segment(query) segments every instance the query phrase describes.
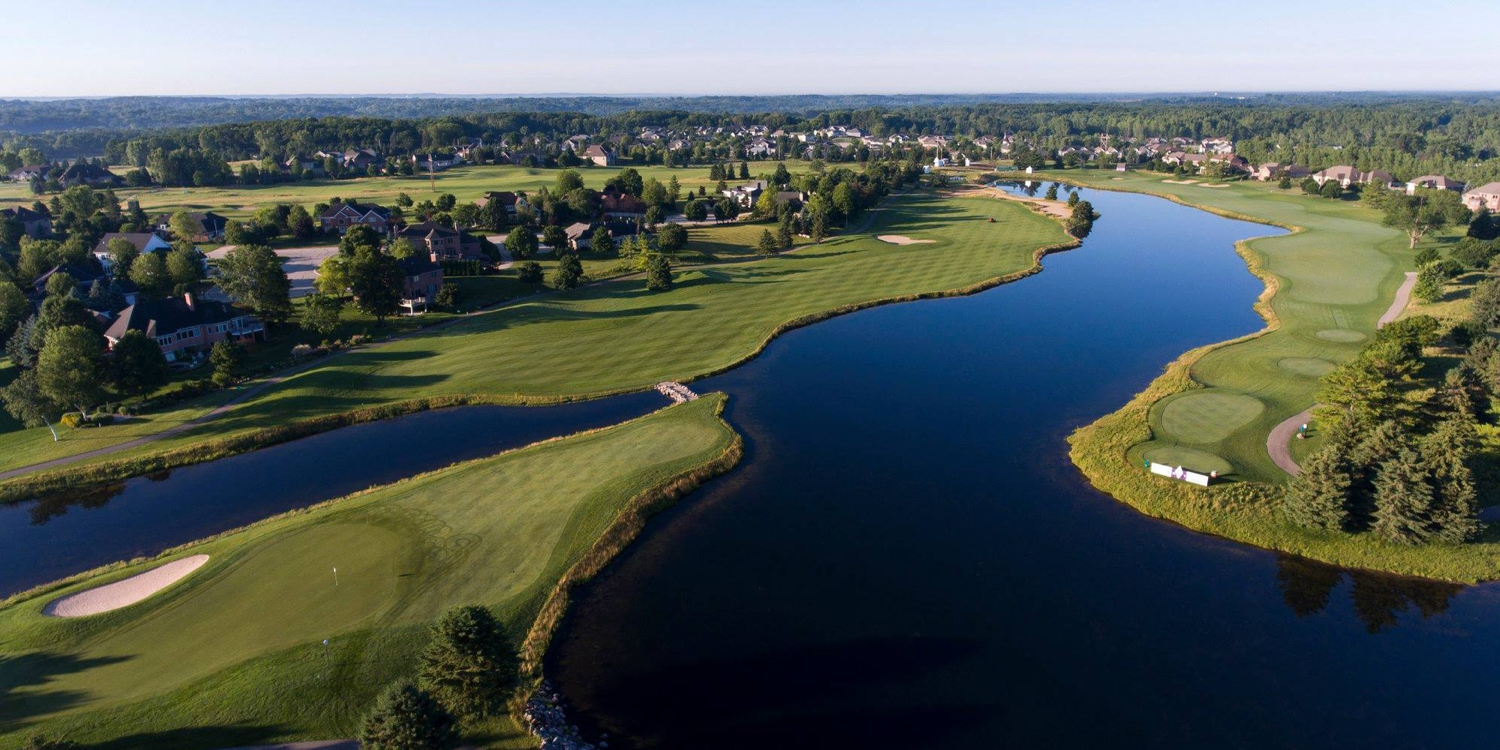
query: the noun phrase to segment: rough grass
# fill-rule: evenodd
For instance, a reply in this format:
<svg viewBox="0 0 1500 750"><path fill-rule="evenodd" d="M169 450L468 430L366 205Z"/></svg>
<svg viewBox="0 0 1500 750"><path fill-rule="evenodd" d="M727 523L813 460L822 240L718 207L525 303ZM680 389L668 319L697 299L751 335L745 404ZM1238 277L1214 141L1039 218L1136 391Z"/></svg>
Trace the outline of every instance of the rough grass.
<svg viewBox="0 0 1500 750"><path fill-rule="evenodd" d="M1378 225L1378 216L1362 206L1293 194L1262 185L1244 184L1213 190L1161 183L1158 178L1138 175L1098 184L1087 173L1067 172L1055 176L1092 186L1157 194L1228 215L1298 227L1296 234L1241 243L1239 251L1268 287L1256 307L1268 321L1266 330L1239 339L1190 351L1120 410L1076 431L1070 438L1072 460L1096 487L1146 514L1174 521L1191 529L1344 566L1462 582L1500 578L1500 538L1491 530L1477 544L1410 547L1385 542L1371 535L1308 531L1283 521L1277 509L1284 475L1270 465L1264 442L1273 425L1311 405L1317 379L1282 366L1288 358L1344 362L1358 351L1358 342L1330 342L1316 334L1327 329L1372 333L1412 259L1403 239ZM1162 419L1173 398L1198 397L1205 387L1220 393L1253 394L1267 409L1220 441L1206 445L1165 438ZM1243 477L1268 481L1227 483L1206 489L1150 475L1140 468L1147 452L1183 448L1217 454L1229 460Z"/></svg>
<svg viewBox="0 0 1500 750"><path fill-rule="evenodd" d="M144 564L120 567L13 600L0 610L0 691L0 744L37 727L106 747L223 747L272 741L353 736L359 717L383 684L411 672L428 623L451 606L476 602L494 608L517 640L536 627L544 601L556 611L561 580L576 581L597 570L638 532L644 518L739 458L739 439L718 416L724 397L716 394L620 425L450 467L175 550L164 557L204 553L213 556L205 567L172 588L137 605L95 617L66 620L42 617L42 606L56 596L140 572ZM507 718L478 727L474 738L510 747L528 744Z"/></svg>

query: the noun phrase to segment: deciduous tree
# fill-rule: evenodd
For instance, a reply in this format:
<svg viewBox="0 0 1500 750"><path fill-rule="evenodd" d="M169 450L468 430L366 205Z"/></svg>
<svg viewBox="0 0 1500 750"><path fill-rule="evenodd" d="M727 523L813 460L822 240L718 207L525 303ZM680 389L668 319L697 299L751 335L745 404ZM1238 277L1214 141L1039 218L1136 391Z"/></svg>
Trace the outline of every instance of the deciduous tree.
<svg viewBox="0 0 1500 750"><path fill-rule="evenodd" d="M220 274L218 284L230 298L253 309L263 320L278 324L288 319L292 312L290 293L291 283L279 256L269 247L262 245L240 245L231 250L218 263Z"/></svg>
<svg viewBox="0 0 1500 750"><path fill-rule="evenodd" d="M71 325L49 331L38 357L35 371L37 385L49 400L76 408L85 418L88 410L103 400L105 376L103 340L97 333L82 326Z"/></svg>
<svg viewBox="0 0 1500 750"><path fill-rule="evenodd" d="M129 330L114 345L111 352L111 379L117 391L126 396L145 396L168 382L171 373L167 362L158 344L139 330Z"/></svg>

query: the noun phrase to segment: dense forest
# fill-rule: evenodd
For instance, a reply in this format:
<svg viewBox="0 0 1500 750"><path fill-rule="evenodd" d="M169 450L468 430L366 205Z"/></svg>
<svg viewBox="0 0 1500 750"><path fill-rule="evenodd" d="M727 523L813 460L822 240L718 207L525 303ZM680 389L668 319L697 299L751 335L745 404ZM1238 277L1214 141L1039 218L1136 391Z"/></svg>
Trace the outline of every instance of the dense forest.
<svg viewBox="0 0 1500 750"><path fill-rule="evenodd" d="M0 132L29 135L79 130L149 130L268 120L328 117L370 117L396 119L416 119L501 112L572 112L596 116L609 116L637 110L723 114L788 113L806 115L835 110L960 106L985 103L1060 103L1146 101L1182 103L1218 99L1201 95L1055 94L916 94L908 95L836 95L656 97L588 96L483 97L431 96L183 97L120 97L41 100L0 100ZM1406 97L1386 94L1292 94L1247 96L1248 101L1287 104L1308 104L1392 101ZM1485 98L1465 94L1459 101L1474 101Z"/></svg>
<svg viewBox="0 0 1500 750"><path fill-rule="evenodd" d="M644 125L681 129L762 125L801 131L834 124L858 127L873 136L896 133L977 137L1011 134L1043 150L1097 144L1104 137L1220 137L1236 140L1236 151L1253 163L1271 161L1295 162L1316 169L1336 164L1386 170L1403 179L1433 172L1473 184L1500 179L1500 97L1490 95L1379 96L1266 96L1247 98L1184 98L1133 101L974 102L961 104L829 108L798 113L814 102L833 104L859 97L754 97L665 100L693 104L695 109L631 109L613 114L542 110L544 104L602 109L659 101L597 98L503 100L507 106L528 103L535 111L475 112L437 117L334 116L264 119L296 109L279 105L340 100L219 100L240 103L242 118L254 120L174 129L77 129L25 135L16 131L3 138L7 151L35 148L51 160L103 155L114 164L146 166L150 153L180 149L229 161L271 156L275 159L320 150L375 148L392 156L451 145L457 138L480 138L487 144L520 143L527 139L555 142L577 133L630 140ZM475 107L497 106L497 100L347 100L353 108L359 102L407 103L420 112L441 102L463 101ZM172 102L162 106L173 112L187 105L171 98L122 101ZM170 114L138 115L141 122L170 119ZM758 113L734 112L741 107L763 107ZM35 106L97 101L33 102ZM0 126L16 113L5 114L0 106ZM97 100L100 106L123 100Z"/></svg>

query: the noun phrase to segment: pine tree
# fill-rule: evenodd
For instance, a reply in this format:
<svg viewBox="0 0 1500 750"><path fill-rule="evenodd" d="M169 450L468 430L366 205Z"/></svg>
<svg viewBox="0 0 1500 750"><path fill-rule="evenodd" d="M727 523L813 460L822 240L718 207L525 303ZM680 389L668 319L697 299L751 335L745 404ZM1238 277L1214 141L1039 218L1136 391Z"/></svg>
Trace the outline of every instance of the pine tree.
<svg viewBox="0 0 1500 750"><path fill-rule="evenodd" d="M1349 454L1352 483L1350 494L1350 528L1356 530L1368 528L1373 519L1375 508L1375 484L1378 467L1393 458L1408 445L1408 438L1401 426L1394 422L1386 422L1364 435L1363 439L1353 444ZM1337 429L1344 434L1353 435L1354 429L1352 425Z"/></svg>
<svg viewBox="0 0 1500 750"><path fill-rule="evenodd" d="M1376 474L1374 495L1375 505L1374 531L1389 540L1405 544L1417 544L1427 541L1433 534L1433 516L1434 494L1429 472L1418 453L1410 448L1402 448L1396 456L1380 464Z"/></svg>
<svg viewBox="0 0 1500 750"><path fill-rule="evenodd" d="M664 291L672 288L673 280L670 264L666 257L658 253L652 253L647 260L647 291Z"/></svg>
<svg viewBox="0 0 1500 750"><path fill-rule="evenodd" d="M782 249L788 249L794 246L794 240L791 228L789 215L786 220L784 220L779 224L776 237L778 246Z"/></svg>
<svg viewBox="0 0 1500 750"><path fill-rule="evenodd" d="M372 712L365 718L358 741L362 750L449 750L457 745L458 735L454 719L431 695L407 681L391 685L381 696Z"/></svg>
<svg viewBox="0 0 1500 750"><path fill-rule="evenodd" d="M1483 527L1478 517L1477 495L1474 477L1467 461L1479 442L1474 422L1471 416L1456 416L1440 423L1422 443L1423 458L1430 468L1435 496L1435 506L1432 513L1433 533L1436 539L1452 543L1461 543L1473 539Z"/></svg>
<svg viewBox="0 0 1500 750"><path fill-rule="evenodd" d="M430 644L421 656L419 685L456 716L479 717L490 715L502 707L507 693L514 684L516 676L516 659L499 622L487 608L478 606L460 606L449 611L434 625Z"/></svg>
<svg viewBox="0 0 1500 750"><path fill-rule="evenodd" d="M769 229L764 229L757 244L757 250L760 255L774 255L778 249L776 240Z"/></svg>
<svg viewBox="0 0 1500 750"><path fill-rule="evenodd" d="M1353 480L1348 463L1348 448L1341 442L1337 442L1314 454L1305 461L1301 472L1289 485L1284 502L1284 512L1288 519L1299 526L1327 530L1338 530L1347 526L1350 519L1349 509Z"/></svg>

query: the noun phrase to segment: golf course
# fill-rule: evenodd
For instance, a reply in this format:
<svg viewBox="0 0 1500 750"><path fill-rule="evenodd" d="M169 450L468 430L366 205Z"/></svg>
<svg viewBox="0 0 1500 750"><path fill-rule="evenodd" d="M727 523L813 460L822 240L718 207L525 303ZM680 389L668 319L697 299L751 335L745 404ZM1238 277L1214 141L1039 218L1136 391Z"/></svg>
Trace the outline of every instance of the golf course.
<svg viewBox="0 0 1500 750"><path fill-rule="evenodd" d="M566 605L568 588L591 576L636 534L647 516L739 460L740 440L719 417L725 397L714 393L614 427L546 442L426 474L253 525L164 555L76 578L8 601L0 610L0 696L0 745L9 747L31 731L44 730L98 747L202 748L354 736L363 711L384 684L411 672L430 622L454 605L484 604L498 615L521 654L523 674L534 679L537 661ZM143 573L169 561L207 555L207 563L141 602L99 614L62 618L43 614L53 600ZM530 746L533 741L503 716L472 730L469 738L495 747Z"/></svg>
<svg viewBox="0 0 1500 750"><path fill-rule="evenodd" d="M1275 494L1287 476L1269 457L1266 440L1277 424L1312 406L1319 376L1353 357L1372 335L1415 261L1404 234L1381 225L1380 213L1356 201L1330 200L1248 181L1215 187L1164 180L1164 175L1138 172L1122 175L1083 169L1037 175L1089 187L1151 194L1229 216L1284 227L1291 232L1241 242L1238 251L1267 287L1256 307L1268 324L1259 333L1185 353L1123 409L1077 431L1071 438L1073 460L1095 486L1142 511L1205 532L1342 565L1459 581L1488 580L1500 575L1499 546L1488 540L1465 545L1415 548L1337 532L1315 532L1288 524L1275 509ZM1238 480L1206 491L1152 476L1139 469L1145 460L1219 473Z"/></svg>
<svg viewBox="0 0 1500 750"><path fill-rule="evenodd" d="M641 277L618 278L568 291L523 298L442 328L382 345L356 349L279 382L210 421L124 452L79 462L88 465L183 448L362 408L428 399L461 398L468 402L549 403L644 389L664 380L684 381L723 370L752 356L783 328L874 303L969 290L1035 269L1038 251L1073 244L1057 223L1016 203L981 193L938 193L924 188L891 197L856 221L858 231L774 257L680 268L671 291L650 293ZM33 456L53 458L131 439L155 426L131 423L87 432L87 441L53 443L45 428L10 433L8 439ZM932 241L903 247L875 239L886 233ZM0 469L26 465L26 459L13 459ZM191 412L185 402L181 419L206 411Z"/></svg>

